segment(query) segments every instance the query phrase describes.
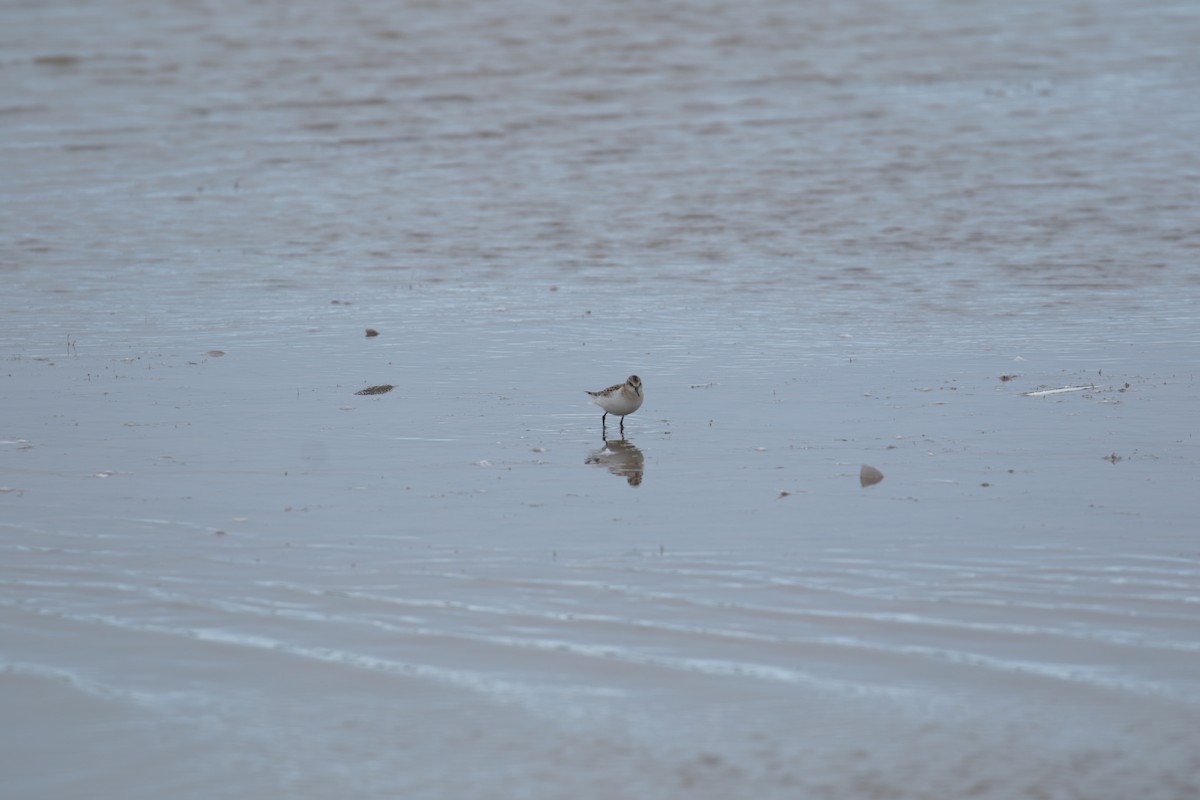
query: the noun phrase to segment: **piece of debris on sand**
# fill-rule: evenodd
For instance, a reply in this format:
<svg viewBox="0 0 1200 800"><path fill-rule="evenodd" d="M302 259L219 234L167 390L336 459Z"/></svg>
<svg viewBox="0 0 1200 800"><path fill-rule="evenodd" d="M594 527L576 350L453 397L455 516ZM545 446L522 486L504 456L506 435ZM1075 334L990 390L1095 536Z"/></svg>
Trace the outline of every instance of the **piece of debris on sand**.
<svg viewBox="0 0 1200 800"><path fill-rule="evenodd" d="M354 393L357 395L377 395L389 392L395 387L392 385L385 384L368 387Z"/></svg>
<svg viewBox="0 0 1200 800"><path fill-rule="evenodd" d="M1084 386L1070 386L1057 388L1036 390L1022 393L1024 396L1033 397L1040 397L1078 391L1093 390L1097 387L1093 385L1088 385Z"/></svg>

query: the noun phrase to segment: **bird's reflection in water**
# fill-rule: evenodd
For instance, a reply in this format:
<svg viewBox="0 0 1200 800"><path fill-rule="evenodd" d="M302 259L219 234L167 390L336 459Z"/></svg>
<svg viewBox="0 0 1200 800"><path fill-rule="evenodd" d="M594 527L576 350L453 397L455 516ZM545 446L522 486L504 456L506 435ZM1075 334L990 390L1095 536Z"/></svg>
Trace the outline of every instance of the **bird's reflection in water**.
<svg viewBox="0 0 1200 800"><path fill-rule="evenodd" d="M642 483L644 470L644 457L642 451L628 440L620 439L618 440L606 440L603 448L592 451L585 463L606 467L612 474L626 478L629 484L636 487Z"/></svg>

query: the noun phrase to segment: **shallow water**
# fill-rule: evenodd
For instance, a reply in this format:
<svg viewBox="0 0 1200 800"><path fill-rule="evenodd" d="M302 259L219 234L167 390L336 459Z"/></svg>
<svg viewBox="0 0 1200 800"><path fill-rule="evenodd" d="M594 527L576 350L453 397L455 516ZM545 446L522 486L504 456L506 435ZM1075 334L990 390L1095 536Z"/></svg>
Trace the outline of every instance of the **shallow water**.
<svg viewBox="0 0 1200 800"><path fill-rule="evenodd" d="M6 709L0 768L14 797L280 795L303 797L1193 797L1200 786L1196 403L1198 248L1198 14L1190 4L871 4L718 3L447 6L108 3L10 6L0 12L0 205L0 531L0 696ZM646 381L647 401L610 444L584 394L636 373ZM863 462L883 470L882 484L859 487Z"/></svg>

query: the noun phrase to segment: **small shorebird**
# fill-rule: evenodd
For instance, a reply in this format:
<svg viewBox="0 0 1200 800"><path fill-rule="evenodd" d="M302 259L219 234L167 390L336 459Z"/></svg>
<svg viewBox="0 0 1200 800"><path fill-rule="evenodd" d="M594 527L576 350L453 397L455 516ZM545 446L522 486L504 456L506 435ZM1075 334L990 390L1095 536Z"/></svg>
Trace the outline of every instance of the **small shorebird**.
<svg viewBox="0 0 1200 800"><path fill-rule="evenodd" d="M610 412L621 417L621 433L625 416L634 412L641 406L644 398L641 379L636 375L631 375L625 383L614 385L599 391L588 391L593 403L601 407L605 412L602 418L602 433L606 428L606 417Z"/></svg>

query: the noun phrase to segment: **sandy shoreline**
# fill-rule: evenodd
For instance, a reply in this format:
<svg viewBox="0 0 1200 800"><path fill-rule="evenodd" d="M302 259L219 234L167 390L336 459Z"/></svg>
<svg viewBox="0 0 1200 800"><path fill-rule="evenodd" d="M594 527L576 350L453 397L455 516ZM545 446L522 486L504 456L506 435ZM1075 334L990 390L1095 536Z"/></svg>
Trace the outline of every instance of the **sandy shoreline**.
<svg viewBox="0 0 1200 800"><path fill-rule="evenodd" d="M629 417L626 444L601 448L596 415L565 386L545 395L465 390L457 376L366 398L334 380L344 359L294 361L295 380L326 364L300 392L248 377L283 370L278 356L231 333L219 359L161 350L116 357L9 358L5 394L13 432L5 443L4 692L30 721L7 750L24 797L74 796L136 770L149 794L210 792L212 774L271 793L355 787L364 796L486 796L492 789L538 797L687 792L689 796L813 796L1002 793L1144 791L1148 797L1182 797L1199 758L1188 737L1197 718L1193 631L1197 561L1185 492L1195 449L1173 421L1196 400L1196 383L1169 370L1169 349L1146 347L1126 363L1105 357L1101 373L1029 354L1017 379L971 355L831 361L809 382L770 373L739 382L720 374L725 352L647 370L647 413ZM482 361L476 379L494 386L523 371L519 355ZM637 449L643 477L636 486L594 456ZM1029 398L1030 388L1096 380L1090 390ZM864 490L857 479L860 462L879 463L887 479ZM80 752L74 770L56 771L36 753ZM321 754L347 747L335 768ZM96 744L92 730L121 731Z"/></svg>

